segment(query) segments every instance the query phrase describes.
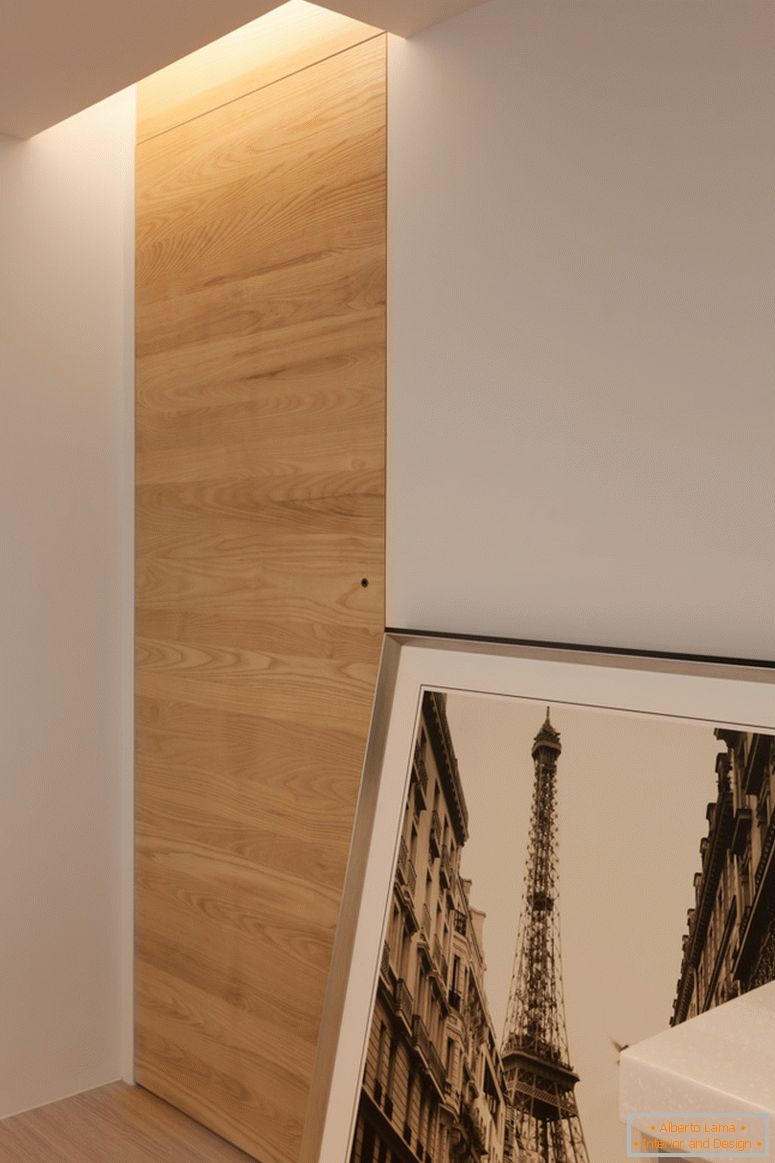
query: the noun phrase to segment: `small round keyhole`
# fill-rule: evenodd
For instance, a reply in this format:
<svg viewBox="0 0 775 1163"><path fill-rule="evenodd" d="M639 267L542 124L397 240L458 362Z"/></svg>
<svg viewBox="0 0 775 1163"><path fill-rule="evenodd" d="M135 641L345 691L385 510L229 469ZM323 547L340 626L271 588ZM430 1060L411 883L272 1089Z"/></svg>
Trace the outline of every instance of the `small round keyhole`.
<svg viewBox="0 0 775 1163"><path fill-rule="evenodd" d="M367 588L369 585L369 579L365 577L362 577L360 583L363 588Z"/></svg>

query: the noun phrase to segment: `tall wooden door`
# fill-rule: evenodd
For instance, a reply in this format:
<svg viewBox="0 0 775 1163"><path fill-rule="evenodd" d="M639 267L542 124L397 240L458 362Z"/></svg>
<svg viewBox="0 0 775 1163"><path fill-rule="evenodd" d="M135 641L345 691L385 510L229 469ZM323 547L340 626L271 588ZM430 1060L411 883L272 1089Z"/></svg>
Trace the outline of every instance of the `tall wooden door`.
<svg viewBox="0 0 775 1163"><path fill-rule="evenodd" d="M264 50L242 62L244 77L223 74L181 92L152 80L142 92L137 164L137 489L136 1080L266 1163L296 1163L300 1144L384 621L385 191L385 36L326 12L326 38L309 37L304 61L292 36L286 69Z"/></svg>

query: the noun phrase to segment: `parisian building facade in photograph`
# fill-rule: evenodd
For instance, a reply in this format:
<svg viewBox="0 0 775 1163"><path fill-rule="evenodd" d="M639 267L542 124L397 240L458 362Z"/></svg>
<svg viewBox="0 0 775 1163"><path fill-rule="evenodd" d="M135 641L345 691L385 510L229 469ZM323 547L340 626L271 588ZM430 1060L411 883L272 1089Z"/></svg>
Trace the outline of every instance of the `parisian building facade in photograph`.
<svg viewBox="0 0 775 1163"><path fill-rule="evenodd" d="M707 807L708 832L700 844L701 867L694 877L695 903L688 913L688 930L683 939L683 955L671 1022L673 1026L751 989L775 979L775 739L768 735L718 728L714 734L725 746L716 761L718 795Z"/></svg>
<svg viewBox="0 0 775 1163"><path fill-rule="evenodd" d="M460 875L460 856L468 836L468 814L446 713L446 695L426 691L414 752L409 792L405 806L350 1163L589 1163L574 1090L579 1078L570 1064L564 1014L558 914L556 784L560 737L547 716L532 744L534 782L525 864L524 891L504 1039L496 1038L485 989L484 913L475 907L475 885Z"/></svg>
<svg viewBox="0 0 775 1163"><path fill-rule="evenodd" d="M428 691L424 697L399 848L359 1106L351 1163L503 1163L507 1108L503 1068L484 990L483 915L471 904L471 884L459 875L460 852L468 836L468 814L446 715L446 695Z"/></svg>

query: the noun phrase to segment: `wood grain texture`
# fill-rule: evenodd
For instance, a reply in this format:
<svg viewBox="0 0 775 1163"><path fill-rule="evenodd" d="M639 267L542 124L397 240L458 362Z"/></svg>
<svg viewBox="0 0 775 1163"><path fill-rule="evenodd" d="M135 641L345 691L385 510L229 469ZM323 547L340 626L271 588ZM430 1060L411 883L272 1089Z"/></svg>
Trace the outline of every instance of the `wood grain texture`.
<svg viewBox="0 0 775 1163"><path fill-rule="evenodd" d="M139 144L137 176L137 502L136 1069L139 1082L266 1163L297 1163L384 625L385 257L385 37L379 35L326 59Z"/></svg>
<svg viewBox="0 0 775 1163"><path fill-rule="evenodd" d="M246 1163L248 1156L145 1090L118 1082L0 1121L0 1163L241 1163Z"/></svg>
<svg viewBox="0 0 775 1163"><path fill-rule="evenodd" d="M198 51L190 54L146 78L139 87L137 97L137 140L142 141L319 62L381 33L376 28L302 0L290 0L284 5Z"/></svg>

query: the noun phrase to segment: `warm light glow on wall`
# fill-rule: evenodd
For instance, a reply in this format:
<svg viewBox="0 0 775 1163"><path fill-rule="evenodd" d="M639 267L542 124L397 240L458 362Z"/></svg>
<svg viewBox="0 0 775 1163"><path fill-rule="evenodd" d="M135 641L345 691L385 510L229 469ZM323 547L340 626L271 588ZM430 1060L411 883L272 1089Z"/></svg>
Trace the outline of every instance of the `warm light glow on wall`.
<svg viewBox="0 0 775 1163"><path fill-rule="evenodd" d="M350 18L302 0L289 1L246 25L168 66L142 81L138 88L138 139L142 140L164 130L170 124L190 119L304 67L313 59L319 60L341 50L355 40L364 40L371 30L376 35L379 31Z"/></svg>

